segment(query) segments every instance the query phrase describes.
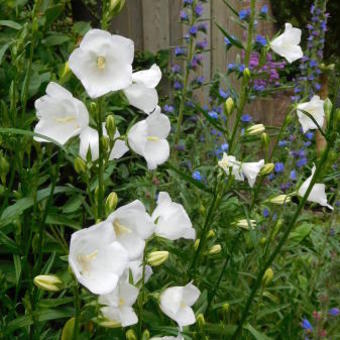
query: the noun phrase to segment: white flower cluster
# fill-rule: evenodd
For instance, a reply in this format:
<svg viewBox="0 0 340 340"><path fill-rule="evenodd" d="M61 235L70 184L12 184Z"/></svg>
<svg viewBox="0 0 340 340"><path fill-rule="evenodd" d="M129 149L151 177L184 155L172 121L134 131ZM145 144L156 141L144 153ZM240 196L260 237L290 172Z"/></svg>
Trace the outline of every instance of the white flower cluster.
<svg viewBox="0 0 340 340"><path fill-rule="evenodd" d="M99 303L105 306L100 309L108 323L125 327L136 323L138 319L132 307L138 296L139 291L136 287L143 277L146 282L152 274L152 268L145 265L143 275L143 257L146 240L154 234L172 240L176 240L180 238L195 239L196 235L189 217L181 204L173 203L167 192L160 192L156 208L151 216L147 212L143 204L137 200L119 208L108 216L106 220L95 225L78 231L72 234L70 244L69 263L78 281L93 293L99 295ZM190 307L197 299L199 295L198 289L190 283L184 287L172 287L164 291L160 299L160 306L164 313L176 321L179 326L189 325L195 322L195 318ZM131 271L133 284L129 283L129 275Z"/></svg>
<svg viewBox="0 0 340 340"><path fill-rule="evenodd" d="M113 91L122 90L130 104L147 114L148 118L137 123L130 129L127 138L130 148L145 159L150 170L165 162L169 158L170 150L169 145L166 139L170 131L170 122L167 116L162 113L158 103L158 95L155 88L161 80L162 75L160 68L154 64L150 69L133 73L132 66L134 55L134 44L132 40L97 29L92 29L84 37L79 47L73 51L69 59L69 67L83 84L88 95L92 98L97 98ZM46 95L36 100L35 105L39 121L35 128L35 133L50 138L46 139L40 136L35 137L35 141L44 142L55 141L63 145L71 138L79 135L80 139L79 154L85 161L89 150L93 162L99 158L99 141L98 132L93 128L89 126L89 114L85 105L79 100L73 97L70 92L58 84L52 82L47 85ZM115 143L109 155L110 160L121 158L129 150L125 141L118 139L120 135L117 129L115 137ZM103 125L103 135L107 137L107 133Z"/></svg>

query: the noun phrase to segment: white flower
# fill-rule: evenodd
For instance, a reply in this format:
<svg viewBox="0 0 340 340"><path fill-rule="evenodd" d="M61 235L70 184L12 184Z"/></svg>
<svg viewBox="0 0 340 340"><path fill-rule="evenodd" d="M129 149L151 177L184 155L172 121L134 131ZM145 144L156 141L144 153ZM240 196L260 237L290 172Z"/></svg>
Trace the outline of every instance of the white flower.
<svg viewBox="0 0 340 340"><path fill-rule="evenodd" d="M304 113L301 110L308 112L315 120L321 128L323 127L325 114L324 109L324 100L321 100L319 96L314 95L309 102L302 103L297 106L297 113L299 121L302 127L303 133L306 133L310 129L318 129L315 123Z"/></svg>
<svg viewBox="0 0 340 340"><path fill-rule="evenodd" d="M166 139L170 131L171 126L168 117L160 112L160 108L158 106L155 111L146 119L135 124L130 130L128 134L128 139L129 145L134 152L144 157L150 170L157 168L157 166L164 163L169 158L170 150L169 144Z"/></svg>
<svg viewBox="0 0 340 340"><path fill-rule="evenodd" d="M69 58L69 67L80 80L91 98L97 98L110 92L120 90L126 88L132 84L132 64L134 56L134 45L133 41L118 35L111 35L109 32L98 29L92 29L86 33L79 47L73 51Z"/></svg>
<svg viewBox="0 0 340 340"><path fill-rule="evenodd" d="M157 206L152 215L152 219L156 224L156 229L155 233L160 236L171 240L175 240L181 238L191 239L195 239L196 235L195 229L193 229L192 224L189 217L187 213L181 204L176 203L172 201L168 193L164 192L160 192L158 196Z"/></svg>
<svg viewBox="0 0 340 340"><path fill-rule="evenodd" d="M107 220L113 227L115 238L127 251L130 260L135 260L142 256L144 250L145 244L144 240L151 236L154 231L155 226L149 215L146 211L144 205L138 200L136 200L131 203L124 206L118 209L108 216Z"/></svg>
<svg viewBox="0 0 340 340"><path fill-rule="evenodd" d="M35 127L34 132L48 137L55 140L59 143L63 145L71 138L79 134L89 123L89 115L86 106L79 100L73 97L71 93L61 86L51 81L46 88L46 95L40 98L35 101L35 107L37 111L37 116L40 120ZM39 137L34 137L35 140L39 142L48 142L50 141Z"/></svg>
<svg viewBox="0 0 340 340"><path fill-rule="evenodd" d="M148 114L153 111L156 107L158 103L158 96L157 92L155 88L158 84L162 76L161 71L158 65L154 64L149 70L145 70L133 73L132 78L133 84L128 87L124 92L130 104L143 111Z"/></svg>
<svg viewBox="0 0 340 340"><path fill-rule="evenodd" d="M235 179L239 181L243 181L244 179L243 172L242 174L241 167L241 162L237 161L235 157L236 156L229 156L225 153L223 153L223 157L222 158L218 163L219 166L225 171L228 176L231 168L231 173L235 178Z"/></svg>
<svg viewBox="0 0 340 340"><path fill-rule="evenodd" d="M129 271L131 271L132 276L133 284L137 284L142 280L143 274L143 266L142 259L137 259L139 260L130 261L128 265L126 276L128 281L129 275ZM153 272L152 268L148 265L145 266L144 279L144 283L146 283L150 278Z"/></svg>
<svg viewBox="0 0 340 340"><path fill-rule="evenodd" d="M290 63L291 63L303 57L303 51L299 45L301 41L301 36L302 32L301 29L295 28L289 23L285 24L285 32L273 40L270 44L271 49L276 53L283 57Z"/></svg>
<svg viewBox="0 0 340 340"><path fill-rule="evenodd" d="M200 290L191 283L190 283L185 286L179 286L168 288L161 294L160 299L160 308L167 316L176 321L180 328L180 329L184 326L190 325L196 322L195 316L191 306L196 302L200 295Z"/></svg>
<svg viewBox="0 0 340 340"><path fill-rule="evenodd" d="M236 224L237 226L244 229L249 230L249 229L254 230L256 226L256 220L251 219L250 221L249 219L249 224L247 219L241 219L236 222Z"/></svg>
<svg viewBox="0 0 340 340"><path fill-rule="evenodd" d="M123 246L115 241L115 236L111 223L103 222L78 231L72 234L70 244L69 263L78 281L87 288L94 294L106 294L112 291L116 286L128 263L128 256L127 252Z"/></svg>
<svg viewBox="0 0 340 340"><path fill-rule="evenodd" d="M253 187L255 183L257 176L264 165L264 161L263 159L257 162L247 162L241 163L241 170L242 172L246 177L248 181L250 187Z"/></svg>
<svg viewBox="0 0 340 340"><path fill-rule="evenodd" d="M153 337L149 340L184 340L183 336L180 334L177 337L171 336L157 337Z"/></svg>
<svg viewBox="0 0 340 340"><path fill-rule="evenodd" d="M87 154L90 149L91 152L91 157L92 161L96 161L99 157L99 138L98 131L90 127L86 127L80 134L80 139L79 154L85 161L87 158ZM112 149L110 153L109 160L118 159L121 157L129 150L124 140L116 140ZM117 128L114 138L117 139L120 135L120 134ZM107 137L107 132L103 123L103 135Z"/></svg>
<svg viewBox="0 0 340 340"><path fill-rule="evenodd" d="M327 198L325 190L325 184L319 183L315 183L307 199L308 201L320 204L322 206L328 207L329 209L333 210L332 206L328 204ZM311 182L316 169L315 164L312 169L312 172L310 177L308 177L298 190L298 195L302 197L304 196Z"/></svg>
<svg viewBox="0 0 340 340"><path fill-rule="evenodd" d="M138 296L139 290L135 287L127 282L121 280L115 289L111 292L109 294L101 295L98 300L99 304L104 305L100 310L105 318L112 322L120 324L123 327L125 327L136 324L138 320L137 316L132 307L136 300Z"/></svg>

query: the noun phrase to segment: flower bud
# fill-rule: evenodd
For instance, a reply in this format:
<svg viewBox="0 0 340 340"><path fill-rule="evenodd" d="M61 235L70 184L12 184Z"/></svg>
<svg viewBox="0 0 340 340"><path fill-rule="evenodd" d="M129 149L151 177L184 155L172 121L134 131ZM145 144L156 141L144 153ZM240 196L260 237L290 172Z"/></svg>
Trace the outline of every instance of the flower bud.
<svg viewBox="0 0 340 340"><path fill-rule="evenodd" d="M65 324L62 331L61 340L68 340L73 338L74 329L75 323L75 318L73 317L69 319Z"/></svg>
<svg viewBox="0 0 340 340"><path fill-rule="evenodd" d="M4 185L6 184L6 177L9 171L9 164L5 157L1 154L0 155L0 174L1 180Z"/></svg>
<svg viewBox="0 0 340 340"><path fill-rule="evenodd" d="M98 107L96 102L91 102L89 106L89 110L92 115L96 120L97 116Z"/></svg>
<svg viewBox="0 0 340 340"><path fill-rule="evenodd" d="M253 230L256 226L256 220L249 220L249 224L248 225L248 220L246 219L242 219L240 220L235 224L239 227L243 229L249 230L249 229Z"/></svg>
<svg viewBox="0 0 340 340"><path fill-rule="evenodd" d="M152 266L158 266L165 262L168 258L169 256L169 252L167 251L154 251L149 254L147 258L147 262Z"/></svg>
<svg viewBox="0 0 340 340"><path fill-rule="evenodd" d="M110 145L109 138L106 136L102 136L101 141L101 145L102 143L103 150L108 151L109 151Z"/></svg>
<svg viewBox="0 0 340 340"><path fill-rule="evenodd" d="M287 195L281 194L283 195L279 195L273 198L268 201L269 202L273 204L282 205L286 203L289 203L291 201L291 197Z"/></svg>
<svg viewBox="0 0 340 340"><path fill-rule="evenodd" d="M209 249L208 254L212 255L219 254L221 252L221 248L222 249L220 244L215 244L217 245L214 245Z"/></svg>
<svg viewBox="0 0 340 340"><path fill-rule="evenodd" d="M207 238L209 239L215 237L215 235L216 235L214 230L210 229L207 234Z"/></svg>
<svg viewBox="0 0 340 340"><path fill-rule="evenodd" d="M330 116L333 106L333 105L330 99L328 97L326 100L325 98L324 105L324 111L327 118L328 123L329 121Z"/></svg>
<svg viewBox="0 0 340 340"><path fill-rule="evenodd" d="M63 82L70 72L69 64L67 61L64 65L64 67L61 73L60 78L61 82Z"/></svg>
<svg viewBox="0 0 340 340"><path fill-rule="evenodd" d="M119 322L107 319L102 320L99 324L101 326L107 328L120 328L121 326L121 324Z"/></svg>
<svg viewBox="0 0 340 340"><path fill-rule="evenodd" d="M150 338L150 333L147 329L145 330L144 331L142 335L142 339L140 340L149 340Z"/></svg>
<svg viewBox="0 0 340 340"><path fill-rule="evenodd" d="M230 304L228 303L224 303L222 306L223 310L226 312L228 312L230 308Z"/></svg>
<svg viewBox="0 0 340 340"><path fill-rule="evenodd" d="M263 245L267 242L267 238L266 237L262 237L260 240L260 244Z"/></svg>
<svg viewBox="0 0 340 340"><path fill-rule="evenodd" d="M130 329L126 332L125 337L126 335L126 340L137 340L137 337L133 329Z"/></svg>
<svg viewBox="0 0 340 340"><path fill-rule="evenodd" d="M194 243L194 249L197 250L199 246L200 242L200 239L196 239Z"/></svg>
<svg viewBox="0 0 340 340"><path fill-rule="evenodd" d="M203 314L201 313L199 313L196 318L197 322L199 327L203 327L205 324L205 319Z"/></svg>
<svg viewBox="0 0 340 340"><path fill-rule="evenodd" d="M274 275L274 273L272 269L273 268L267 268L267 270L266 270L262 279L263 286L264 284L265 286L269 284L272 280Z"/></svg>
<svg viewBox="0 0 340 340"><path fill-rule="evenodd" d="M262 167L260 171L260 175L265 176L265 175L269 175L274 169L275 166L274 163L268 163L266 164Z"/></svg>
<svg viewBox="0 0 340 340"><path fill-rule="evenodd" d="M86 165L83 159L79 157L77 157L74 162L74 167L75 171L79 174L85 173L86 171Z"/></svg>
<svg viewBox="0 0 340 340"><path fill-rule="evenodd" d="M53 275L39 275L35 277L33 281L36 286L41 289L46 291L55 292L60 291L63 283L62 282L57 276Z"/></svg>
<svg viewBox="0 0 340 340"><path fill-rule="evenodd" d="M227 115L229 116L233 112L234 106L234 102L232 97L230 97L226 100L225 105L225 107Z"/></svg>
<svg viewBox="0 0 340 340"><path fill-rule="evenodd" d="M262 124L256 124L252 126L247 129L246 130L246 134L251 135L257 135L263 133L265 130L265 126Z"/></svg>
<svg viewBox="0 0 340 340"><path fill-rule="evenodd" d="M112 192L107 196L105 204L105 209L106 215L108 215L114 211L116 209L118 201L118 197L116 193L114 192Z"/></svg>
<svg viewBox="0 0 340 340"><path fill-rule="evenodd" d="M116 131L116 125L114 115L109 115L106 119L106 129L109 137L112 142L113 142Z"/></svg>
<svg viewBox="0 0 340 340"><path fill-rule="evenodd" d="M250 68L245 68L243 72L244 77L247 79L249 79L251 77L251 73L249 69Z"/></svg>
<svg viewBox="0 0 340 340"><path fill-rule="evenodd" d="M110 11L112 11L114 15L116 15L123 9L125 2L125 0L111 0L110 3Z"/></svg>
<svg viewBox="0 0 340 340"><path fill-rule="evenodd" d="M263 132L261 136L261 140L264 146L267 147L269 146L270 140L270 139L267 133Z"/></svg>

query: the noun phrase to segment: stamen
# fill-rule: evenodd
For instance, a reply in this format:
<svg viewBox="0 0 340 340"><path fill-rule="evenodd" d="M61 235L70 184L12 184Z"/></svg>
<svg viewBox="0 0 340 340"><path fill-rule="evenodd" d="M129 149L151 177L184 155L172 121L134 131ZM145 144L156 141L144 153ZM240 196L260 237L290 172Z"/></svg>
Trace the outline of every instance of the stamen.
<svg viewBox="0 0 340 340"><path fill-rule="evenodd" d="M113 224L114 229L117 237L118 236L119 236L126 233L132 233L132 231L128 228L120 223L119 220L116 219Z"/></svg>
<svg viewBox="0 0 340 340"><path fill-rule="evenodd" d="M105 57L101 56L97 57L97 67L101 70L103 70L104 69L106 65L106 61Z"/></svg>
<svg viewBox="0 0 340 340"><path fill-rule="evenodd" d="M77 119L73 116L66 116L64 117L56 117L55 120L56 122L64 124L67 123L71 122Z"/></svg>
<svg viewBox="0 0 340 340"><path fill-rule="evenodd" d="M159 137L155 136L147 136L147 140L150 141L155 141L153 142L159 141Z"/></svg>
<svg viewBox="0 0 340 340"><path fill-rule="evenodd" d="M95 260L97 256L99 251L97 250L96 250L91 253L86 255L78 255L77 259L79 264L81 268L80 273L83 275L88 274L90 270L91 262Z"/></svg>

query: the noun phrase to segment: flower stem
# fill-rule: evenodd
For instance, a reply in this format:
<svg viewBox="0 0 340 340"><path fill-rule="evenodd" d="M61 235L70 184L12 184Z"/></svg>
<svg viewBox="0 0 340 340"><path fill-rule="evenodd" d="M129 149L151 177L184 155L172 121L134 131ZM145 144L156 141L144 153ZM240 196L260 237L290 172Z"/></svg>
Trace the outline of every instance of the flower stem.
<svg viewBox="0 0 340 340"><path fill-rule="evenodd" d="M76 279L75 278L74 293L74 298L75 316L75 321L73 333L72 340L77 340L78 338L80 326L80 308L79 289L78 284Z"/></svg>

